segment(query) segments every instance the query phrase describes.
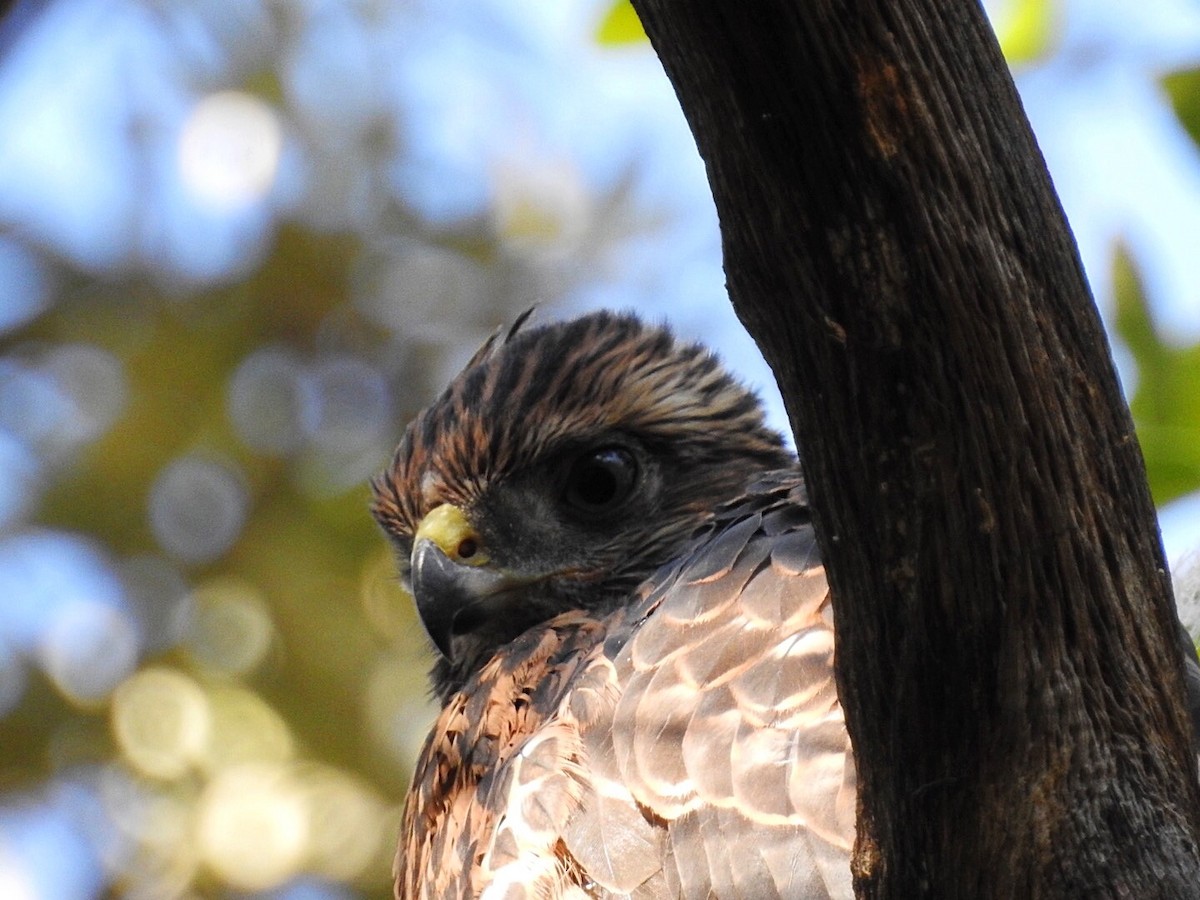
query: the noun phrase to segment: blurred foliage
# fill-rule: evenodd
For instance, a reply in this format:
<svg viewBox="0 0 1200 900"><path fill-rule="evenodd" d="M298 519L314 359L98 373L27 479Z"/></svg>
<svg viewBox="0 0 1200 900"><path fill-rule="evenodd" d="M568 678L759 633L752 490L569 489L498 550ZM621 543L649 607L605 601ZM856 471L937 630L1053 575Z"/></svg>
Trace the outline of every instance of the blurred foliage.
<svg viewBox="0 0 1200 900"><path fill-rule="evenodd" d="M986 4L1001 47L1010 64L1017 65L1036 61L1052 50L1057 31L1058 3L1054 0L996 0ZM597 40L603 45L622 45L646 40L645 32L630 0L616 0L608 8L597 29Z"/></svg>
<svg viewBox="0 0 1200 900"><path fill-rule="evenodd" d="M1166 342L1156 329L1133 258L1126 247L1118 247L1114 260L1115 330L1131 352L1137 367L1137 387L1129 401L1145 459L1151 488L1156 504L1161 505L1200 487L1200 344L1177 347Z"/></svg>
<svg viewBox="0 0 1200 900"><path fill-rule="evenodd" d="M629 0L617 0L608 10L602 19L597 29L597 39L600 44L612 46L640 42L647 40L646 34L638 16Z"/></svg>
<svg viewBox="0 0 1200 900"><path fill-rule="evenodd" d="M1001 2L988 4L989 13L1002 50L1010 65L1016 66L1034 62L1044 57L1052 51L1059 28L1059 4L1054 0L1001 0Z"/></svg>
<svg viewBox="0 0 1200 900"><path fill-rule="evenodd" d="M548 141L517 61L534 52L494 20L457 23L405 4L334 4L315 9L248 2L231 25L222 6L196 3L144 20L136 8L113 69L92 74L115 85L109 117L134 195L93 221L49 219L49 232L0 210L0 278L14 311L0 302L0 596L0 682L0 896L19 900L72 900L85 897L388 897L400 799L433 710L426 694L427 643L368 508L367 478L383 468L403 427L493 329L537 302L547 316L583 283L603 283L622 240L654 229L661 217L637 198L637 175L615 155L604 176L585 178L576 160ZM80 49L55 43L89 14L79 5L24 18L43 56ZM151 58L160 39L168 50L164 83L125 92L123 58ZM412 44L444 44L449 80L462 76L446 104L440 78L412 61ZM40 62L32 51L0 71L0 107L6 76L35 83ZM527 119L516 150L486 135L512 117ZM88 155L50 144L40 151L86 168ZM61 95L47 94L24 115L49 117ZM137 127L121 132L121 103L131 103ZM112 248L105 264L88 261L93 246Z"/></svg>
<svg viewBox="0 0 1200 900"><path fill-rule="evenodd" d="M164 847L162 835L130 829L127 864L115 866L131 895L170 897L193 886L206 894L223 883L253 889L304 871L358 886L371 896L390 896L387 877L396 804L412 762L411 751L431 710L424 706L424 643L405 597L393 581L390 560L366 511L368 494L360 476L352 489L326 485L317 455L257 453L236 435L229 413L230 386L240 365L261 346L287 347L300 359L352 353L385 365L394 403L371 468L381 465L402 424L437 387L434 352L414 341L404 348L346 305L353 267L365 252L356 239L287 226L259 271L242 284L177 298L138 281L81 285L59 297L52 310L0 343L4 357L36 355L42 348L85 343L114 355L124 370L128 402L110 429L62 468L46 486L36 521L41 527L100 537L115 559L158 560L162 551L146 512L155 481L172 460L186 454L221 460L237 473L248 498L245 525L225 554L180 567L190 585L185 598L149 597L151 621L165 614L153 605L178 602L187 622L171 623L180 639L144 653L140 669L172 673L202 695L212 748L184 752L182 735L167 736L158 754L180 759L163 772L145 764L147 740L113 743L120 702L80 704L35 676L21 704L0 722L1 776L8 790L31 787L64 770L98 762L155 803L168 802L196 820ZM365 848L347 872L335 845L309 844L306 854L286 848L265 868L243 863L220 843L195 848L188 835L213 808L213 791L249 764L308 789L324 779L335 785L326 805L303 812L305 826L358 809L360 824L344 831ZM164 691L141 711L143 730L181 701ZM245 712L221 725L219 699L240 691ZM263 827L251 813L248 821L225 822L223 828L244 840ZM206 618L205 590L227 609ZM123 814L135 821L137 805L122 794ZM266 619L252 617L256 601L266 609ZM276 726L281 737L271 738L261 720Z"/></svg>
<svg viewBox="0 0 1200 900"><path fill-rule="evenodd" d="M1196 144L1200 144L1200 68L1169 73L1161 81L1169 97L1178 119Z"/></svg>

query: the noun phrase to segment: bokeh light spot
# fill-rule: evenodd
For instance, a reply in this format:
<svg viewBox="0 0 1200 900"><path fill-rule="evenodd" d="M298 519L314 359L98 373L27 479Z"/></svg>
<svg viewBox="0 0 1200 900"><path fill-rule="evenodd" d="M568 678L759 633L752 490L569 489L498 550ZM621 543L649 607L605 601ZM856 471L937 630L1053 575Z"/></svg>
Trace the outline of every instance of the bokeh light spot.
<svg viewBox="0 0 1200 900"><path fill-rule="evenodd" d="M177 569L165 559L151 555L141 555L120 561L118 568L128 603L140 627L143 649L148 652L159 651L177 644L182 637L189 621L191 597L187 583Z"/></svg>
<svg viewBox="0 0 1200 900"><path fill-rule="evenodd" d="M391 400L387 385L381 375L367 363L352 357L340 357L324 361L316 366L305 380L304 420L310 439L316 443L346 450L354 450L370 444L377 439L389 421Z"/></svg>
<svg viewBox="0 0 1200 900"><path fill-rule="evenodd" d="M445 248L411 242L386 247L376 255L365 260L358 273L354 303L363 314L383 327L407 337L440 342L463 340L464 320L472 311L488 306L488 292L495 289L489 282L486 271L477 263L465 255Z"/></svg>
<svg viewBox="0 0 1200 900"><path fill-rule="evenodd" d="M14 241L0 238L0 284L4 284L4 291L0 293L0 333L18 327L36 316L45 308L52 279L46 268L31 251Z"/></svg>
<svg viewBox="0 0 1200 900"><path fill-rule="evenodd" d="M156 539L165 551L183 562L196 563L209 562L223 554L234 542L242 529L248 509L248 498L242 481L227 466L196 456L185 456L168 465L159 475L151 490L149 508L150 524Z"/></svg>
<svg viewBox="0 0 1200 900"><path fill-rule="evenodd" d="M183 183L199 203L218 210L235 211L260 200L267 194L275 180L283 145L283 133L277 114L266 103L250 95L235 91L223 91L202 98L191 111L180 133L178 160Z"/></svg>
<svg viewBox="0 0 1200 900"><path fill-rule="evenodd" d="M132 898L182 898L198 867L198 857L194 847L194 807L200 791L194 780L186 778L168 782L152 781L136 776L125 766L110 764L99 772L98 785L104 816L98 827L104 830L96 835L102 842L104 859L109 870L118 873L127 887L121 896Z"/></svg>
<svg viewBox="0 0 1200 900"><path fill-rule="evenodd" d="M220 876L235 886L252 890L262 890L279 884L297 872L304 859L309 839L309 823L303 792L281 767L256 764L225 769L210 781L200 799L197 820L197 840L202 860Z"/></svg>
<svg viewBox="0 0 1200 900"><path fill-rule="evenodd" d="M53 347L27 362L5 360L0 368L0 425L53 462L63 459L84 444L101 436L117 418L124 406L127 392L121 364L112 354L88 344L67 344Z"/></svg>
<svg viewBox="0 0 1200 900"><path fill-rule="evenodd" d="M360 782L333 768L324 766L307 766L297 772L298 779L303 786L309 814L309 867L333 879L351 880L359 876L380 857L386 836L389 846L394 832L385 830L386 807L375 794Z"/></svg>
<svg viewBox="0 0 1200 900"><path fill-rule="evenodd" d="M63 898L93 898L101 895L101 872L83 824L75 815L78 811L56 797L66 786L57 780L37 795L21 797L17 802L0 806L0 897L43 900L59 900Z"/></svg>
<svg viewBox="0 0 1200 900"><path fill-rule="evenodd" d="M196 683L179 672L153 667L137 673L119 686L113 697L111 713L113 731L119 746L132 765L145 774L156 778L171 779L181 777L199 759L207 743L210 723L207 698Z"/></svg>
<svg viewBox="0 0 1200 900"><path fill-rule="evenodd" d="M520 252L540 254L565 255L575 248L586 231L592 210L588 189L579 171L567 162L551 160L535 166L528 161L497 165L493 174L496 200L493 215L497 231L509 246Z"/></svg>
<svg viewBox="0 0 1200 900"><path fill-rule="evenodd" d="M296 470L298 480L307 492L319 496L329 496L359 486L383 464L391 450L392 397L386 381L374 367L358 359L349 356L330 358L316 365L304 379L304 401L302 412L309 445Z"/></svg>
<svg viewBox="0 0 1200 900"><path fill-rule="evenodd" d="M37 367L7 359L0 362L0 425L22 441L51 457L63 442L60 436L65 423L69 421L73 404L56 380Z"/></svg>
<svg viewBox="0 0 1200 900"><path fill-rule="evenodd" d="M300 391L301 365L293 354L278 348L265 348L255 352L245 359L231 379L227 399L229 415L240 438L252 449L269 453L285 453L295 448L302 437L300 422Z"/></svg>
<svg viewBox="0 0 1200 900"><path fill-rule="evenodd" d="M41 480L41 466L37 455L25 444L0 426L0 528L8 528L20 521L27 513L33 501Z"/></svg>
<svg viewBox="0 0 1200 900"><path fill-rule="evenodd" d="M138 635L134 625L126 611L102 602L79 601L62 607L50 622L39 648L42 665L47 675L64 696L80 704L90 704L102 699L134 669L138 654Z"/></svg>
<svg viewBox="0 0 1200 900"><path fill-rule="evenodd" d="M294 744L291 732L281 716L258 695L248 690L230 685L214 687L209 692L210 725L208 745L205 749L204 764L210 772L249 763L277 764L290 760L294 752Z"/></svg>
<svg viewBox="0 0 1200 900"><path fill-rule="evenodd" d="M187 645L193 658L206 669L226 675L240 675L250 672L260 663L270 647L274 629L268 608L261 594L252 584L227 577L209 582L193 591L191 609L191 625L188 630Z"/></svg>
<svg viewBox="0 0 1200 900"><path fill-rule="evenodd" d="M0 718L12 710L24 695L27 681L25 665L13 649L0 639ZM0 897L6 896L2 891Z"/></svg>
<svg viewBox="0 0 1200 900"><path fill-rule="evenodd" d="M43 361L43 367L73 404L71 419L76 444L98 438L113 424L125 406L127 390L121 363L115 356L97 347L85 344L70 344L56 347L47 353Z"/></svg>
<svg viewBox="0 0 1200 900"><path fill-rule="evenodd" d="M418 661L421 657L415 652L407 657L389 656L379 658L370 670L365 695L365 714L369 731L380 759L391 763L397 773L410 773L438 710L424 689L424 668ZM423 635L413 641L425 641Z"/></svg>
<svg viewBox="0 0 1200 900"><path fill-rule="evenodd" d="M70 534L46 531L11 534L0 540L0 640L20 655L36 657L53 683L67 698L85 705L102 698L132 670L138 651L136 628L125 606L122 587L106 558L89 542Z"/></svg>
<svg viewBox="0 0 1200 900"><path fill-rule="evenodd" d="M403 632L412 630L415 624L413 596L402 585L397 575L395 564L388 552L374 554L365 567L360 582L360 599L365 614L372 626L383 636L393 640L400 637Z"/></svg>
<svg viewBox="0 0 1200 900"><path fill-rule="evenodd" d="M34 887L32 880L21 859L14 854L0 847L0 896L10 900L42 900Z"/></svg>

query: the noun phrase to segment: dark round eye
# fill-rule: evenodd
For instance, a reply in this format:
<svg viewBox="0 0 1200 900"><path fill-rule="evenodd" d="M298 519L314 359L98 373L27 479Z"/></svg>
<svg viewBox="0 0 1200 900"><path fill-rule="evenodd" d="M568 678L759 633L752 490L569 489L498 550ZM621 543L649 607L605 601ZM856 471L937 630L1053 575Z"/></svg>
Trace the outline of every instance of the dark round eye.
<svg viewBox="0 0 1200 900"><path fill-rule="evenodd" d="M591 515L607 513L619 507L632 493L637 477L637 464L632 454L620 447L606 447L586 452L574 461L569 471L563 499L576 511Z"/></svg>

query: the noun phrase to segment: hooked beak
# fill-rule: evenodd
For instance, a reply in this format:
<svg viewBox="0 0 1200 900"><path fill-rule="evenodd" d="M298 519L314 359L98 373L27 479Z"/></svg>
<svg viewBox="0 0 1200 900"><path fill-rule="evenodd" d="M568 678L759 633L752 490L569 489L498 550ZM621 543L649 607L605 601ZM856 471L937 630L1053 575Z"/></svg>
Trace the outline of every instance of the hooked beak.
<svg viewBox="0 0 1200 900"><path fill-rule="evenodd" d="M423 625L430 639L445 658L452 659L454 638L471 633L503 613L512 600L514 591L530 583L531 579L518 577L486 565L488 558L477 535L460 509L445 503L431 512L423 519L415 535L411 563L412 593Z"/></svg>

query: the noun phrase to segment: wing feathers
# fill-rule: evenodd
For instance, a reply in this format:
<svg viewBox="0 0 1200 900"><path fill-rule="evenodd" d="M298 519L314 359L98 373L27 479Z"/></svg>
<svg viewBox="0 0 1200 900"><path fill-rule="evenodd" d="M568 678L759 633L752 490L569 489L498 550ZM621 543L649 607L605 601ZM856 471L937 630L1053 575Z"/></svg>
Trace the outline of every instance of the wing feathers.
<svg viewBox="0 0 1200 900"><path fill-rule="evenodd" d="M581 612L567 614L509 644L443 711L420 762L405 814L405 838L397 859L400 897L689 898L839 898L852 896L848 859L854 831L855 777L833 676L833 632L828 590L798 483L794 475L778 478L719 514L716 528L645 586L639 600L600 621Z"/></svg>
<svg viewBox="0 0 1200 900"><path fill-rule="evenodd" d="M599 793L589 798L586 815L577 816L567 828L563 839L577 863L598 885L617 893L630 893L661 872L666 841L665 830L645 818L626 791L621 791L614 797Z"/></svg>
<svg viewBox="0 0 1200 900"><path fill-rule="evenodd" d="M748 539L758 531L761 523L761 514L754 513L733 524L706 543L702 554L697 554L685 571L684 577L690 582L696 584L706 582L727 574L747 546Z"/></svg>
<svg viewBox="0 0 1200 900"><path fill-rule="evenodd" d="M666 821L683 897L852 897L848 860L854 826L854 773L833 674L833 631L828 591L814 536L801 507L792 502L747 516L699 547L672 572L661 574L646 604L655 610L613 659L623 690L612 721L615 759L624 782L638 803ZM704 850L699 873L682 860L698 860L697 845Z"/></svg>

